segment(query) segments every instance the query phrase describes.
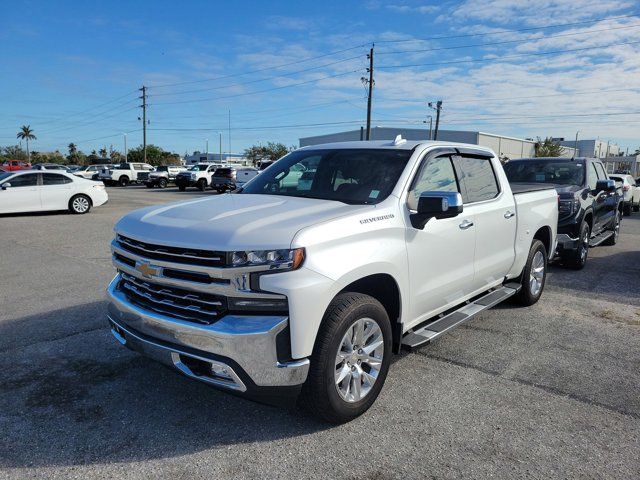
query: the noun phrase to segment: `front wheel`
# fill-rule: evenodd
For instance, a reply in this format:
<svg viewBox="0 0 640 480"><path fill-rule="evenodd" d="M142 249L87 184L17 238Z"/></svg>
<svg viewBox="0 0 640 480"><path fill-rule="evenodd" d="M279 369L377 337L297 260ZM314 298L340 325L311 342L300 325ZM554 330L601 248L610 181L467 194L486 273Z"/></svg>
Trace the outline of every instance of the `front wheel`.
<svg viewBox="0 0 640 480"><path fill-rule="evenodd" d="M632 204L630 203L628 203L623 206L623 212L625 216L631 216L632 214Z"/></svg>
<svg viewBox="0 0 640 480"><path fill-rule="evenodd" d="M122 176L118 181L118 183L121 187L125 187L129 185L130 181L128 177L126 176Z"/></svg>
<svg viewBox="0 0 640 480"><path fill-rule="evenodd" d="M205 179L199 179L197 183L197 188L201 191L205 191L205 190L207 186L207 180Z"/></svg>
<svg viewBox="0 0 640 480"><path fill-rule="evenodd" d="M366 412L374 402L382 388L389 368L392 352L392 333L390 321L386 311L379 301L370 296L358 293L344 293L337 296L330 304L325 315L314 347L308 376L301 399L309 410L324 420L333 423L345 423Z"/></svg>
<svg viewBox="0 0 640 480"><path fill-rule="evenodd" d="M167 180L164 178L160 178L158 181L158 187L162 189L166 188L167 186Z"/></svg>
<svg viewBox="0 0 640 480"><path fill-rule="evenodd" d="M186 188L184 185L179 185L178 187L179 191L183 192L184 190L185 192Z"/></svg>
<svg viewBox="0 0 640 480"><path fill-rule="evenodd" d="M590 235L590 229L589 224L583 221L580 228L577 248L574 252L562 257L563 262L570 267L578 270L585 267L588 255Z"/></svg>
<svg viewBox="0 0 640 480"><path fill-rule="evenodd" d="M521 288L516 297L517 302L524 306L529 306L534 304L539 300L545 285L548 260L548 255L544 244L539 240L533 240L527 260L521 276Z"/></svg>
<svg viewBox="0 0 640 480"><path fill-rule="evenodd" d="M76 195L70 199L69 204L69 209L71 213L76 214L85 214L90 211L91 206L91 202L90 198L84 195Z"/></svg>

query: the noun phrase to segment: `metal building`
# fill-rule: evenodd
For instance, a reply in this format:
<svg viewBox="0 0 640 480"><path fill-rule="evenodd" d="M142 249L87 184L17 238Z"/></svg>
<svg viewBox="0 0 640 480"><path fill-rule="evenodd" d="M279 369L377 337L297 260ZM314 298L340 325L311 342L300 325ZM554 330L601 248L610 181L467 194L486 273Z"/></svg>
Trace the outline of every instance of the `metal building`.
<svg viewBox="0 0 640 480"><path fill-rule="evenodd" d="M535 141L475 131L438 130L438 140L466 143L488 147L495 151L501 159L514 159L531 157L535 156ZM371 132L371 140L394 140L398 134L408 140L429 140L429 129L381 127L372 127ZM361 130L351 130L337 133L301 138L299 140L300 147L327 143L362 140L361 135Z"/></svg>

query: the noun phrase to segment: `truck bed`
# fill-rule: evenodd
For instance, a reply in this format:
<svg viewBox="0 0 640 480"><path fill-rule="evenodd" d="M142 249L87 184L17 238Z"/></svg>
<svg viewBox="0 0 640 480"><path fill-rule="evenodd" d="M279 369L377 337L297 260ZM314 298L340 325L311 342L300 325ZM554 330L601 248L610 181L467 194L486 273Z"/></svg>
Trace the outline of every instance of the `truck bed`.
<svg viewBox="0 0 640 480"><path fill-rule="evenodd" d="M530 183L514 182L510 182L511 190L514 195L519 194L537 191L551 189L555 189L555 186L553 184L541 183Z"/></svg>

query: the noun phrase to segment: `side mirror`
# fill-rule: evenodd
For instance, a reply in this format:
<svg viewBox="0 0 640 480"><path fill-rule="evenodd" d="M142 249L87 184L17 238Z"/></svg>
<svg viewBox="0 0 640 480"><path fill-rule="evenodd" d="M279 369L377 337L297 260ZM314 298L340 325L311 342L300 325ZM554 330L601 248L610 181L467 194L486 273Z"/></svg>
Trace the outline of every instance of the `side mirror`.
<svg viewBox="0 0 640 480"><path fill-rule="evenodd" d="M457 217L463 210L463 202L460 193L454 192L426 191L419 197L417 212L410 216L412 224L415 228L422 229L431 218L439 219Z"/></svg>
<svg viewBox="0 0 640 480"><path fill-rule="evenodd" d="M6 189L11 187L11 183L7 182L3 184L2 184L1 188L2 190L6 190Z"/></svg>
<svg viewBox="0 0 640 480"><path fill-rule="evenodd" d="M599 192L603 191L606 192L615 192L616 189L614 180L608 179L606 180L597 180L596 187L596 191Z"/></svg>

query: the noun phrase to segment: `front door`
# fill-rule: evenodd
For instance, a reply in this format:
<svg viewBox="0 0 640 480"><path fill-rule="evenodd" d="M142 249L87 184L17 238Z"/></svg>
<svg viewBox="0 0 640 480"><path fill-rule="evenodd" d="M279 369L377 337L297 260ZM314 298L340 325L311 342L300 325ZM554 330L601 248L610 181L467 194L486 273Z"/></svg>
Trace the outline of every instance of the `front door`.
<svg viewBox="0 0 640 480"><path fill-rule="evenodd" d="M0 190L0 213L28 212L41 210L40 194L38 190L38 173L29 173L27 174L21 174L11 177L3 183L11 185Z"/></svg>
<svg viewBox="0 0 640 480"><path fill-rule="evenodd" d="M423 229L414 228L410 221L410 214L417 209L418 199L423 192L434 191L460 192L451 158L448 154L440 155L436 152L424 159L408 191L406 206L406 242L408 254L411 306L410 318L407 328L431 317L470 293L473 284L474 270L474 256L476 231L473 225L475 220L472 214L465 212L453 218L443 219L430 219Z"/></svg>

